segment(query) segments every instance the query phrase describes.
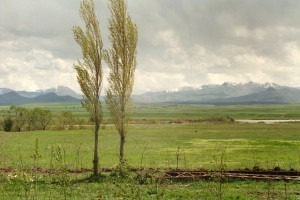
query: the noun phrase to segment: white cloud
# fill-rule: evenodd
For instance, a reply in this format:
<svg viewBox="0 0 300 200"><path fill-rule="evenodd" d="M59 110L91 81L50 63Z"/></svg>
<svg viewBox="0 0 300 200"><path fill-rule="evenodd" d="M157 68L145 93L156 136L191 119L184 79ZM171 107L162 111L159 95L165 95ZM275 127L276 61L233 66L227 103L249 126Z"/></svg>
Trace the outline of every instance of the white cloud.
<svg viewBox="0 0 300 200"><path fill-rule="evenodd" d="M158 0L148 1L130 0L128 8L133 20L137 23L139 34L138 63L135 84L135 92L139 92L154 90L170 90L183 86L199 86L203 84L220 83L227 81L234 82L252 81L263 82L269 81L289 85L300 85L300 45L299 2L292 0L279 1L275 0L266 0L262 3L258 0L243 0L233 3L220 0L213 1L209 0L198 1L192 0L179 1L169 0ZM64 1L55 0L47 1L38 1L26 0L21 4L16 0L5 0L0 2L0 87L10 87L14 89L24 89L28 90L39 89L61 85L68 86L79 91L75 73L72 67L74 62L81 57L79 47L74 41L71 29L76 24L82 24L79 15L79 1L68 0ZM109 46L107 38L107 24L108 12L106 0L95 1L97 13L100 18L103 38L105 46ZM104 83L106 87L107 82L105 77ZM104 74L108 74L107 67Z"/></svg>
<svg viewBox="0 0 300 200"><path fill-rule="evenodd" d="M134 87L134 93L139 94L144 92L153 91L161 91L162 86L166 90L171 90L188 85L189 84L185 81L185 77L181 74L180 73L176 74L171 74L156 72L141 72L140 70L136 70L135 84Z"/></svg>
<svg viewBox="0 0 300 200"><path fill-rule="evenodd" d="M296 42L289 42L284 45L284 49L286 53L287 62L292 66L299 66L300 68L300 45Z"/></svg>
<svg viewBox="0 0 300 200"><path fill-rule="evenodd" d="M252 30L247 29L247 27L243 26L239 26L234 29L234 34L238 37L244 38L245 39L249 39L260 40L260 41L264 40L266 35L265 36L265 32L261 29L257 29L259 28Z"/></svg>
<svg viewBox="0 0 300 200"><path fill-rule="evenodd" d="M244 75L246 74L233 74L219 73L208 73L207 75L210 83L221 84L225 82L237 82L235 83L242 82L246 82L250 80Z"/></svg>
<svg viewBox="0 0 300 200"><path fill-rule="evenodd" d="M75 73L72 67L74 62L71 60L62 59L55 57L48 51L40 49L31 48L31 45L21 44L12 41L8 41L0 44L1 47L5 46L4 50L0 49L1 56L0 57L1 61L0 62L1 71L7 75L0 78L1 87L9 87L13 89L22 90L30 90L43 89L60 85L65 85L78 90Z"/></svg>

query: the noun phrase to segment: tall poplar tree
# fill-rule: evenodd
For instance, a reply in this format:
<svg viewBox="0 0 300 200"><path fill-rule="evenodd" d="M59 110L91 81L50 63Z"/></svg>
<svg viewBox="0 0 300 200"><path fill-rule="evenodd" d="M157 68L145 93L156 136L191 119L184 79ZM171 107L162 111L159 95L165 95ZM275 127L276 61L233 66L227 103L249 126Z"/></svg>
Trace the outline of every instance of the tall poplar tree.
<svg viewBox="0 0 300 200"><path fill-rule="evenodd" d="M106 96L105 101L113 119L113 121L120 136L120 141L119 156L120 164L124 163L125 160L124 155L124 147L128 126L129 118L130 96L132 92L134 81L134 75L136 67L136 60L137 48L138 34L136 25L132 21L127 12L127 6L124 0L110 0L109 6L111 14L111 18L109 20L109 26L111 47L109 50L105 50L104 58L110 69L108 80L109 86L106 92Z"/></svg>
<svg viewBox="0 0 300 200"><path fill-rule="evenodd" d="M98 155L98 134L101 122L102 122L102 109L101 104L99 99L102 87L103 74L102 65L102 60L103 44L100 29L99 21L95 13L95 7L94 0L82 0L80 6L80 15L83 20L85 24L85 30L78 26L73 27L74 38L81 48L83 58L73 65L77 73L77 80L79 84L84 95L83 96L82 106L89 112L90 117L94 123L94 148L93 171L93 175L97 175L99 162Z"/></svg>

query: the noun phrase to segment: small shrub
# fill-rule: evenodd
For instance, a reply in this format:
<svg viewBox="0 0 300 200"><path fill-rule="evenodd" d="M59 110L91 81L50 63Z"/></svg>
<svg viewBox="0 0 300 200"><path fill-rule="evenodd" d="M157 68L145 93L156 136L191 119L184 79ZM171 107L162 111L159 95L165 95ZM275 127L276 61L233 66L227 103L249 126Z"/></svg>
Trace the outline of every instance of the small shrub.
<svg viewBox="0 0 300 200"><path fill-rule="evenodd" d="M5 118L3 122L3 127L4 131L9 132L11 132L13 125L13 120L9 117L7 118Z"/></svg>

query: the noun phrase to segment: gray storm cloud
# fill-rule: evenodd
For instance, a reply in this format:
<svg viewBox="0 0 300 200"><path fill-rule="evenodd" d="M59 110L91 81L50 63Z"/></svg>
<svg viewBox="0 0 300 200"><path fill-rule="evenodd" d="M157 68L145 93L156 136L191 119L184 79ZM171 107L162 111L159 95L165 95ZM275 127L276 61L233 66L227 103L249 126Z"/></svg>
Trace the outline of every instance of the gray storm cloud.
<svg viewBox="0 0 300 200"><path fill-rule="evenodd" d="M139 29L138 62L134 93L139 93L154 90L167 90L185 86L198 86L211 83L256 81L257 82L274 82L285 85L300 86L300 23L299 19L300 1L290 0L200 0L154 0L150 1L128 0L128 11ZM39 87L52 87L58 84L68 86L79 91L72 65L80 56L80 49L73 40L72 27L81 23L78 10L80 1L68 0L63 1L55 0L50 1L42 0L38 1L28 0L19 1L15 0L1 0L0 5L0 73L0 87L9 87L17 89L39 89ZM108 46L107 18L109 17L107 5L108 1L96 1L97 14L100 18L104 43ZM21 80L14 81L14 76ZM46 75L48 82L44 82Z"/></svg>

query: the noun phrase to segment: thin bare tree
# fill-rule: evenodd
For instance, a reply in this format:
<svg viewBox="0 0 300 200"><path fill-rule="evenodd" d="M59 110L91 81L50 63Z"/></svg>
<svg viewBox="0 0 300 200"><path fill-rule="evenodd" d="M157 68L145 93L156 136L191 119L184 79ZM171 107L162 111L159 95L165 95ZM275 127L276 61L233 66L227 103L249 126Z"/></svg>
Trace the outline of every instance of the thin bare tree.
<svg viewBox="0 0 300 200"><path fill-rule="evenodd" d="M82 0L80 6L80 15L83 20L85 24L85 30L78 26L74 26L73 31L75 40L81 48L83 58L82 60L78 60L74 67L77 73L77 80L79 84L84 95L83 96L82 106L88 111L91 119L94 123L94 147L93 170L93 175L97 175L98 173L99 158L98 157L98 134L103 115L102 113L102 109L100 100L99 100L102 87L103 74L102 65L102 60L103 44L100 29L99 21L95 13L95 7L94 0Z"/></svg>
<svg viewBox="0 0 300 200"><path fill-rule="evenodd" d="M109 24L111 48L109 50L105 50L104 55L105 60L110 69L108 80L109 87L106 91L106 95L105 99L107 107L110 112L117 130L120 136L119 159L121 165L125 160L124 155L124 147L128 126L130 110L130 96L132 92L134 81L134 77L136 66L137 45L138 37L137 27L132 21L127 12L127 5L124 0L110 0L109 5L111 16L109 20Z"/></svg>

